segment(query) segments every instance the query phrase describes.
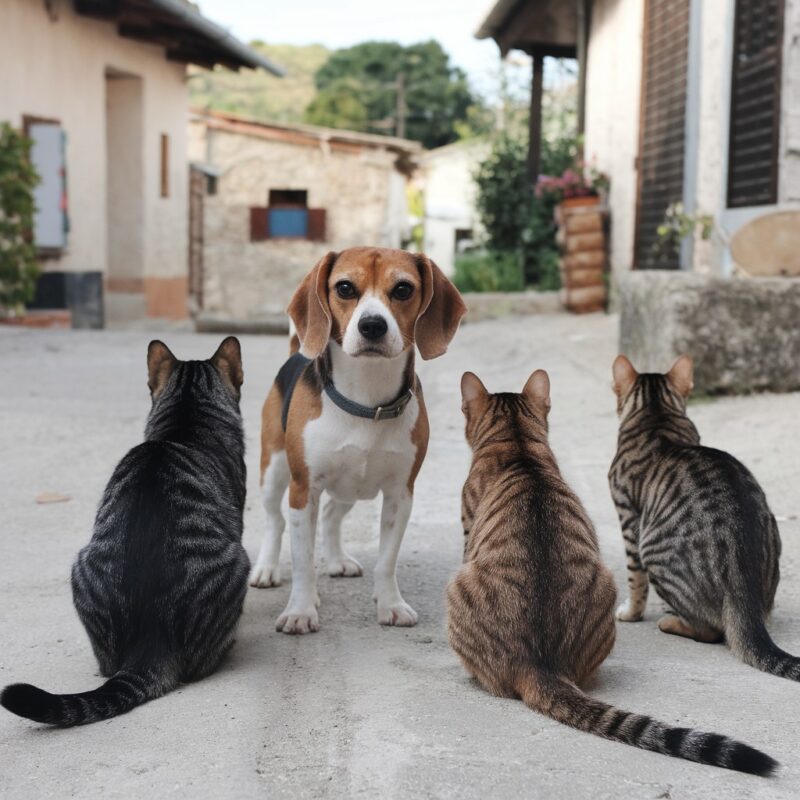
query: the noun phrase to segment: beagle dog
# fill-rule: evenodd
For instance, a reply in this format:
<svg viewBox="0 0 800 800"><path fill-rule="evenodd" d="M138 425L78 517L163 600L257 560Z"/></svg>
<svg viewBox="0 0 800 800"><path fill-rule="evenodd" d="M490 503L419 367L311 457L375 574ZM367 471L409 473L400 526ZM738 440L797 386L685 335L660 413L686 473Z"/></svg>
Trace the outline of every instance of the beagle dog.
<svg viewBox="0 0 800 800"><path fill-rule="evenodd" d="M314 547L321 493L329 494L322 513L322 535L327 573L332 576L360 577L363 567L342 548L341 522L357 500L383 495L378 559L374 571L374 596L380 625L414 626L418 615L402 598L396 579L398 553L411 511L414 483L426 452L430 430L420 385L414 370L415 343L424 360L443 355L467 309L458 291L433 262L423 255L392 249L360 247L325 255L301 283L287 308L302 346L282 367L264 405L262 415L261 486L267 517L266 535L250 577L251 586L268 587L280 585L279 558L285 521L281 511L282 496L289 489L289 524L292 561L292 587L287 607L277 620L276 629L288 634L302 634L319 630Z"/></svg>

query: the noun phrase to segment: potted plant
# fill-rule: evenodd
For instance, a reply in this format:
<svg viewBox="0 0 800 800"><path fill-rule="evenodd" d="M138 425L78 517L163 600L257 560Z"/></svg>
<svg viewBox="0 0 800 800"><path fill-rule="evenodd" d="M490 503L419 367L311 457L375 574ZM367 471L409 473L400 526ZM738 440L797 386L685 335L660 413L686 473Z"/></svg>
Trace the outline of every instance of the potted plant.
<svg viewBox="0 0 800 800"><path fill-rule="evenodd" d="M560 176L541 176L537 182L536 193L538 197L548 197L555 202L555 218L559 228L557 240L561 250L560 267L563 305L569 310L579 312L603 310L606 300L606 238L603 211L600 207L609 185L608 178L593 166L580 162L573 168L569 168Z"/></svg>
<svg viewBox="0 0 800 800"><path fill-rule="evenodd" d="M25 304L33 298L39 273L35 246L32 240L33 222L35 207L33 191L39 180L30 160L31 140L6 122L0 125L0 321L14 322L23 317Z"/></svg>

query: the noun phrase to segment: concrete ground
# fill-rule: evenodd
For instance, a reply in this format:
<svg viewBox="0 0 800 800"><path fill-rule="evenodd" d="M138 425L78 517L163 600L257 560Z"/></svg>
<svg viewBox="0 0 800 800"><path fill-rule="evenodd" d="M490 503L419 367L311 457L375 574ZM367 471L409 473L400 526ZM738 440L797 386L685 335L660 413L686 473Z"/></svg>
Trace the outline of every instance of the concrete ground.
<svg viewBox="0 0 800 800"><path fill-rule="evenodd" d="M617 319L597 315L581 318L551 315L465 325L445 358L419 365L432 422L432 439L398 569L401 588L421 618L415 629L385 629L376 624L369 579L320 579L322 631L299 639L274 632L274 622L289 596L288 541L284 550L285 584L278 589L250 590L234 653L218 674L113 720L72 730L50 730L0 711L0 795L4 798L77 797L303 798L307 797L588 798L787 798L800 796L800 686L741 665L724 646L704 645L662 634L655 629L661 603L651 601L644 623L619 625L618 643L590 689L603 700L674 723L724 732L762 748L784 764L778 778L765 780L655 755L574 731L543 718L517 702L490 697L469 681L445 640L443 591L460 560L459 492L468 467L457 379L466 367L477 372L492 390L519 390L532 369L544 367L552 378L551 440L565 475L585 502L598 528L604 557L624 587L623 549L605 478L615 447L616 421L610 383ZM95 507L112 468L128 448L139 442L149 404L145 382L146 331L92 333L0 330L0 682L29 681L53 691L82 691L100 684L90 647L72 607L68 577L73 556L90 535ZM754 470L781 521L784 550L781 582L771 628L778 644L800 654L800 396L763 396L696 403L690 409L705 442L732 451ZM243 337L246 382L243 397L250 470L245 545L253 558L264 526L257 490L259 407L287 348L283 338ZM350 550L370 570L376 555L378 505L358 505L345 524ZM179 357L209 357L221 337L174 331L164 336ZM69 502L41 505L34 499L44 491L68 494Z"/></svg>

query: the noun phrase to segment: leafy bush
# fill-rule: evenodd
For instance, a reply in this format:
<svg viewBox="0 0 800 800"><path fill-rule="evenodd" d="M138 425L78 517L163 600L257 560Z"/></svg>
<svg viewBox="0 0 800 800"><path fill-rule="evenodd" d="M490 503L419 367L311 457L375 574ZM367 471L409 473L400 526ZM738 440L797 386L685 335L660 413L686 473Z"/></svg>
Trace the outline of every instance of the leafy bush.
<svg viewBox="0 0 800 800"><path fill-rule="evenodd" d="M35 208L33 190L39 179L30 162L31 140L7 123L1 123L0 128L0 310L6 313L18 311L34 296L39 269L36 259L36 250L31 238Z"/></svg>
<svg viewBox="0 0 800 800"><path fill-rule="evenodd" d="M536 193L530 182L527 166L527 145L523 138L502 134L496 140L491 152L475 173L478 212L487 235L486 246L489 251L501 253L519 252L525 283L541 289L558 288L557 251L555 239L557 228L553 218L553 212L559 198L552 192ZM567 136L552 142L543 141L542 167L545 172L563 173L575 161L578 145L577 138Z"/></svg>
<svg viewBox="0 0 800 800"><path fill-rule="evenodd" d="M517 252L488 251L474 251L456 256L453 282L461 292L512 292L524 290L525 284L519 256Z"/></svg>

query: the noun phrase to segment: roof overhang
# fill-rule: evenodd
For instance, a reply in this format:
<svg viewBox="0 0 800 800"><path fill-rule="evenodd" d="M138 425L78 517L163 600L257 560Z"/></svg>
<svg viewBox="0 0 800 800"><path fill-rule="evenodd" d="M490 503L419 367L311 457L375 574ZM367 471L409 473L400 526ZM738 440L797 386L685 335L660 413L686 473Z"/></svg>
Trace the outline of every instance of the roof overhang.
<svg viewBox="0 0 800 800"><path fill-rule="evenodd" d="M284 70L252 48L245 45L220 26L203 17L193 6L183 0L72 0L77 13L115 23L120 36L164 46L168 59L210 68L218 63L235 70L241 67L264 70L278 76L284 75Z"/></svg>
<svg viewBox="0 0 800 800"><path fill-rule="evenodd" d="M515 49L531 54L536 53L559 57L576 57L578 36L578 14L576 0L497 0L474 35L479 39L493 38L496 42L503 56Z"/></svg>

